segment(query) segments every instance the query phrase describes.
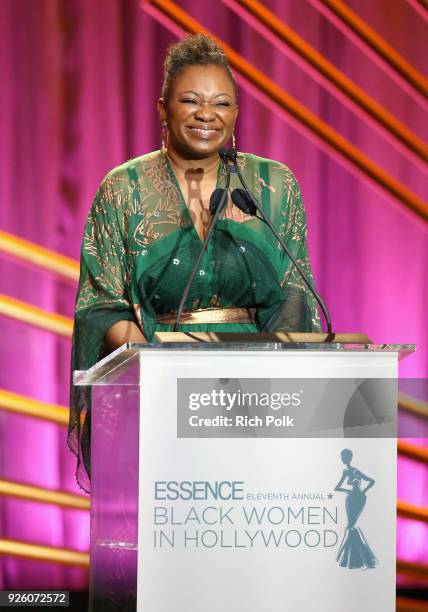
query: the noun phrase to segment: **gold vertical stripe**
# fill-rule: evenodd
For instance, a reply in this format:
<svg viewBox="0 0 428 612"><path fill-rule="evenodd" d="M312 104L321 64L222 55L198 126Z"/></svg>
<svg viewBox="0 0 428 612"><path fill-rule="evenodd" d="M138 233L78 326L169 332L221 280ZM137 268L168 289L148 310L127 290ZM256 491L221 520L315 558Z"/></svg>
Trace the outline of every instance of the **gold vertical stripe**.
<svg viewBox="0 0 428 612"><path fill-rule="evenodd" d="M428 523L428 508L424 507L417 506L402 500L397 500L397 515L414 520L423 522Z"/></svg>
<svg viewBox="0 0 428 612"><path fill-rule="evenodd" d="M16 257L71 280L78 281L79 277L79 262L46 248L8 233L0 230L0 250Z"/></svg>
<svg viewBox="0 0 428 612"><path fill-rule="evenodd" d="M51 421L63 425L68 425L68 410L65 406L44 402L22 395L11 392L6 390L0 389L0 408L9 411L40 419Z"/></svg>
<svg viewBox="0 0 428 612"><path fill-rule="evenodd" d="M412 598L396 597L396 612L428 612L428 603L422 600L410 599Z"/></svg>
<svg viewBox="0 0 428 612"><path fill-rule="evenodd" d="M400 439L398 442L398 453L401 455L419 462L428 464L428 449L416 445Z"/></svg>
<svg viewBox="0 0 428 612"><path fill-rule="evenodd" d="M397 574L403 574L410 577L418 579L428 580L428 565L420 563L414 563L405 561L397 560Z"/></svg>
<svg viewBox="0 0 428 612"><path fill-rule="evenodd" d="M63 564L66 565L77 566L85 568L89 568L89 554L70 549L34 544L20 541L5 539L0 539L0 555L5 555L36 560Z"/></svg>
<svg viewBox="0 0 428 612"><path fill-rule="evenodd" d="M14 497L31 501L57 505L65 507L83 510L90 510L90 500L88 496L84 497L80 495L58 490L51 490L44 488L6 480L0 480L0 494Z"/></svg>
<svg viewBox="0 0 428 612"><path fill-rule="evenodd" d="M72 319L56 313L52 313L27 303L5 295L0 293L0 314L4 315L45 330L69 338L72 336L73 323Z"/></svg>
<svg viewBox="0 0 428 612"><path fill-rule="evenodd" d="M409 148L424 160L428 160L428 146L416 135L387 110L371 97L313 47L283 22L258 0L236 0L242 6L280 39L290 47L307 62L334 84L339 90L343 92L361 108Z"/></svg>
<svg viewBox="0 0 428 612"><path fill-rule="evenodd" d="M408 62L386 41L348 6L341 0L321 0L322 3L328 7L372 48L414 87L426 97L428 96L428 80Z"/></svg>
<svg viewBox="0 0 428 612"><path fill-rule="evenodd" d="M424 419L428 419L428 404L419 400L410 397L404 394L400 393L398 397L398 404L399 408L408 412L419 418Z"/></svg>

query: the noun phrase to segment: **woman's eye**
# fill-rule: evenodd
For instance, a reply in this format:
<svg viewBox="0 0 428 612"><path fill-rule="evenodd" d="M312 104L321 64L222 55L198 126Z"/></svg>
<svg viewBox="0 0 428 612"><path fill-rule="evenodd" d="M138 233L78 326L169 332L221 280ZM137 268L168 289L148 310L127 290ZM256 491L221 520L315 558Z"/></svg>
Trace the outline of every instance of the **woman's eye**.
<svg viewBox="0 0 428 612"><path fill-rule="evenodd" d="M182 102L187 103L197 104L197 101L193 99L183 99Z"/></svg>
<svg viewBox="0 0 428 612"><path fill-rule="evenodd" d="M230 105L230 103L228 102L220 102L216 104L218 105L217 106L229 107Z"/></svg>

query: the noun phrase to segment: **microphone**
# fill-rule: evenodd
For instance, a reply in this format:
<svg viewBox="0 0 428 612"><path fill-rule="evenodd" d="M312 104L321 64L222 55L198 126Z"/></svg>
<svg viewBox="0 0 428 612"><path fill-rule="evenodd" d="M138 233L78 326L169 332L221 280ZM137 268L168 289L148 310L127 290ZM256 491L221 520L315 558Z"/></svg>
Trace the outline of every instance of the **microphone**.
<svg viewBox="0 0 428 612"><path fill-rule="evenodd" d="M316 292L311 283L286 244L277 231L270 219L266 214L258 201L248 188L243 178L235 157L231 159L234 165L240 181L244 189L236 189L232 192L231 197L234 204L243 211L245 206L248 211L255 211L254 213L250 212L246 213L256 215L257 211L261 214L262 219L268 226L279 243L296 268L305 284L319 305L323 313L327 326L327 331L328 335L332 335L332 326L330 314L325 304L320 295Z"/></svg>
<svg viewBox="0 0 428 612"><path fill-rule="evenodd" d="M209 205L209 210L212 215L214 215L221 200L222 195L225 190L221 188L218 188L214 190L214 191L211 195Z"/></svg>
<svg viewBox="0 0 428 612"><path fill-rule="evenodd" d="M230 162L234 163L236 161L237 157L237 152L235 148L227 148L223 147L219 149L218 153L220 157L224 163Z"/></svg>
<svg viewBox="0 0 428 612"><path fill-rule="evenodd" d="M213 215L207 234L203 242L197 258L190 274L182 295L177 311L176 319L173 330L174 332L178 331L178 327L191 286L204 253L213 234L215 226L221 213L226 205L229 186L230 184L230 168L227 156L221 156L220 151L224 149L220 149L219 154L226 169L226 185L224 189L218 188L213 192L210 198L210 210Z"/></svg>
<svg viewBox="0 0 428 612"><path fill-rule="evenodd" d="M257 216L257 208L253 202L248 196L244 189L236 188L231 195L233 203L242 211L246 214L253 216ZM260 219L263 221L265 219Z"/></svg>

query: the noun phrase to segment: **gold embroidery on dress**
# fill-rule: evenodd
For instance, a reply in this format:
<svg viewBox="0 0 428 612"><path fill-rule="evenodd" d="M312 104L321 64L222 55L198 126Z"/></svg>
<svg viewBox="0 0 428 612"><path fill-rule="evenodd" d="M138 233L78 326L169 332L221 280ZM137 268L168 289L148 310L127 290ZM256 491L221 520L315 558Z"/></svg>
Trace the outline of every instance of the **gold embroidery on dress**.
<svg viewBox="0 0 428 612"><path fill-rule="evenodd" d="M101 275L91 279L90 277L86 278L80 290L78 300L76 306L76 312L85 309L94 299L98 305L109 304L115 303L127 305L128 301L123 296L121 283L116 279L116 283L115 283L105 277L105 275ZM110 289L114 295L109 298L105 292L105 289Z"/></svg>
<svg viewBox="0 0 428 612"><path fill-rule="evenodd" d="M139 298L129 299L130 295L138 295L135 270L154 242L168 236L179 228L192 227L192 221L178 186L165 158L156 152L135 160L112 171L106 178L98 192L86 225L82 255L83 259L81 286L76 311L96 305L111 304L122 305L135 312L137 321L141 326L144 307L139 304ZM260 177L258 162L253 165L251 156L239 153L237 162L241 171L246 170L245 181L259 200L264 190L269 189L268 195L275 192L278 206L272 210L279 232L289 243L304 270L311 276L309 263L305 252L300 251L301 245L305 249L306 225L300 190L292 172L282 164L270 162L269 171L272 178L270 185ZM286 292L286 286L292 286L305 291L315 327L319 326L319 316L313 299L294 267L288 268L284 274L279 271L277 279ZM237 223L251 222L255 218L245 214L230 202L229 198L223 217ZM219 295L205 296L203 302L213 308L221 307ZM192 310L200 309L202 301L198 298L193 300ZM224 167L220 167L219 186L224 185ZM232 176L232 185L240 187L236 174ZM270 243L272 248L279 246L276 241Z"/></svg>
<svg viewBox="0 0 428 612"><path fill-rule="evenodd" d="M145 175L150 178L157 193L176 203L180 203L181 199L181 195L169 171L166 159L162 156L159 155L159 157L145 167Z"/></svg>
<svg viewBox="0 0 428 612"><path fill-rule="evenodd" d="M272 186L267 184L262 177L259 176L258 179L259 183L260 181L261 186L266 188L270 190L272 193L276 193L276 189Z"/></svg>

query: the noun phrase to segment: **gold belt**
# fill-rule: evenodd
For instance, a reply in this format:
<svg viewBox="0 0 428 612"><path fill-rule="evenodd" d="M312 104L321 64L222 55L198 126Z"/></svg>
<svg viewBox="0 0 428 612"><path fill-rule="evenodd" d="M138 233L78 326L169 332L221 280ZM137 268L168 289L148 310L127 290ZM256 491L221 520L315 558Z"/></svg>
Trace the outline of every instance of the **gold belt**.
<svg viewBox="0 0 428 612"><path fill-rule="evenodd" d="M188 312L184 312L181 317L180 324L210 324L233 323L255 323L256 308L209 308ZM171 325L175 324L176 319L176 315L170 314L161 314L156 316L156 323Z"/></svg>

